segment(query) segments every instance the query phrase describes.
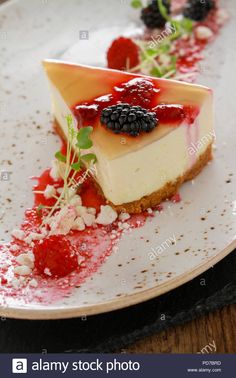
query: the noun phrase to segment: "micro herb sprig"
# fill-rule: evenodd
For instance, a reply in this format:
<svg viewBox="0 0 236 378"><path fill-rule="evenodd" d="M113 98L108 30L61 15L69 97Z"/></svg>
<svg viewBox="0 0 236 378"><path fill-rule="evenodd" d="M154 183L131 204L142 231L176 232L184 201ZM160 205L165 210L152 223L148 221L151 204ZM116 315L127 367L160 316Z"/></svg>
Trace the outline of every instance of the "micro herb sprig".
<svg viewBox="0 0 236 378"><path fill-rule="evenodd" d="M192 31L193 26L193 22L191 19L184 17L178 20L176 19L174 19L168 14L167 9L163 3L163 0L157 0L157 5L161 14L164 19L170 23L170 25L174 27L175 29L175 38L181 37L184 34L193 32ZM170 0L169 0L169 4L170 2Z"/></svg>
<svg viewBox="0 0 236 378"><path fill-rule="evenodd" d="M180 38L184 35L192 33L193 25L192 20L184 17L180 19L173 18L169 15L166 7L163 3L163 0L157 0L157 5L162 16L166 21L166 27L158 36L158 38L152 38L152 41L136 40L137 45L140 47L140 52L141 62L137 66L130 69L130 72L136 72L141 71L142 73L149 74L156 77L168 78L173 77L177 71L176 61L177 63L177 56L173 54L172 47L172 42ZM131 5L135 7L133 3L137 3L132 1Z"/></svg>
<svg viewBox="0 0 236 378"><path fill-rule="evenodd" d="M96 163L97 159L95 154L91 153L83 154L82 151L92 148L93 143L90 137L94 127L89 126L87 127L83 127L78 131L75 130L73 119L71 115L66 116L68 135L67 139L66 156L60 151L58 151L54 154L59 166L63 165L61 170L63 173L62 177L64 183L61 192L59 196L53 196L56 200L55 204L51 207L49 206L39 205L37 209L37 213L40 213L44 208L49 209L49 212L44 220L45 225L53 214L54 214L55 210L59 209L68 204L73 192L76 191L81 184L82 181L76 182L76 176L83 167L88 167L86 172L90 172L92 165ZM36 193L45 193L42 191L36 191Z"/></svg>
<svg viewBox="0 0 236 378"><path fill-rule="evenodd" d="M168 14L167 8L164 5L162 0L157 0L157 5L159 9L160 13L165 20L170 21L171 21L171 17Z"/></svg>
<svg viewBox="0 0 236 378"><path fill-rule="evenodd" d="M141 53L141 63L129 71L133 72L139 71L150 74L156 77L170 77L176 73L176 56L170 53L171 46L170 42L167 38L157 45L150 46L149 42L143 41L136 41L140 49Z"/></svg>

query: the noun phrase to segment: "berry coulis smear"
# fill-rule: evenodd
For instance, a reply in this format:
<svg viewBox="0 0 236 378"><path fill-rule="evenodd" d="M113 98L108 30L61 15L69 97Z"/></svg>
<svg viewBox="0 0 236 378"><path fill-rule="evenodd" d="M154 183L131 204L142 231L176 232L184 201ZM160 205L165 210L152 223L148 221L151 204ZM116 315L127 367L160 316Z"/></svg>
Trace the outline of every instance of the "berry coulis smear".
<svg viewBox="0 0 236 378"><path fill-rule="evenodd" d="M198 107L194 106L185 106L177 104L163 104L161 103L157 105L159 94L165 89L157 88L156 87L151 78L145 78L141 77L139 78L132 79L122 83L117 83L110 94L104 95L98 98L92 99L83 103L78 103L73 106L72 110L78 122L78 127L82 127L84 125L89 125L92 121L96 125L101 115L103 110L116 105L128 104L132 106L138 106L150 112L155 113L157 121L157 123L168 124L174 126L179 126L184 119L190 124L192 124L199 111ZM122 135L123 131L118 133ZM102 126L106 127L103 123Z"/></svg>
<svg viewBox="0 0 236 378"><path fill-rule="evenodd" d="M71 231L66 235L56 235L47 237L40 243L36 241L33 246L21 240L15 238L8 244L0 246L0 303L7 306L11 297L28 304L34 302L44 304L51 303L69 296L74 288L78 287L87 279L92 276L117 248L117 244L124 232L129 232L130 229L142 227L150 215L146 211L142 214L132 216L126 221L129 225L129 230L122 230L118 225L118 220L109 226L97 225L94 227L87 227L82 231ZM39 211L37 205L53 206L55 201L54 199L47 200L43 195L37 193L35 196L35 202L33 208L26 210L24 219L20 227L26 235L40 232L41 227L45 210ZM84 206L93 207L98 211L104 202L103 198L97 191L91 178L89 178L83 183L80 195ZM15 285L14 273L14 269L17 265L16 259L20 254L33 252L35 258L33 271L27 278L15 277L19 279ZM46 169L40 176L34 179L38 183L34 186L34 190L44 190L48 185L53 185L59 188L62 186L62 180L53 180L49 173L51 169ZM50 275L45 274L48 268Z"/></svg>

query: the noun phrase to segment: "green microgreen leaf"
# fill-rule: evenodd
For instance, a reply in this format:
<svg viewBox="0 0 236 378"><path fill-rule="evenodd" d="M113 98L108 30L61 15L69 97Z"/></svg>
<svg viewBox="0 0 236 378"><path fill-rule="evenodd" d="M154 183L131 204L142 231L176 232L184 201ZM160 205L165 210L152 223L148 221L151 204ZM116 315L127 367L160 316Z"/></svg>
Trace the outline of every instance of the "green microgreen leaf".
<svg viewBox="0 0 236 378"><path fill-rule="evenodd" d="M71 114L69 114L66 116L66 120L68 127L69 127L73 125L73 119Z"/></svg>
<svg viewBox="0 0 236 378"><path fill-rule="evenodd" d="M157 55L159 49L155 48L147 48L145 51L146 55L151 57Z"/></svg>
<svg viewBox="0 0 236 378"><path fill-rule="evenodd" d="M187 18L184 18L180 20L173 20L172 18L171 23L172 27L175 28L175 33L174 33L170 36L170 40L172 40L176 39L180 37L184 34L187 33L187 34L191 33L193 28L193 21Z"/></svg>
<svg viewBox="0 0 236 378"><path fill-rule="evenodd" d="M171 20L170 23L172 29L174 29L174 32L169 35L168 38L169 42L173 41L177 39L182 36L183 32L182 28L181 27L180 22L175 20Z"/></svg>
<svg viewBox="0 0 236 378"><path fill-rule="evenodd" d="M160 77L159 78L163 76L163 72L162 72L161 68L157 67L153 67L151 71L151 75L156 77Z"/></svg>
<svg viewBox="0 0 236 378"><path fill-rule="evenodd" d="M164 43L159 46L158 50L159 54L161 54L169 52L171 47L169 43L168 41L168 43Z"/></svg>
<svg viewBox="0 0 236 378"><path fill-rule="evenodd" d="M167 7L163 4L163 0L156 0L159 9L161 14L168 22L166 26L166 33L161 32L155 39L153 36L152 41L147 43L137 42L140 48L141 52L141 63L137 67L137 69L142 71L142 69L148 70L150 74L156 77L171 77L175 74L177 70L176 63L177 58L171 53L172 41L181 38L182 36L191 32L193 27L193 21L185 17L179 20L173 19L168 13ZM165 55L168 59L164 60L159 59L160 55ZM167 30L171 31L167 33Z"/></svg>
<svg viewBox="0 0 236 378"><path fill-rule="evenodd" d="M193 22L192 20L187 18L183 18L181 21L182 28L188 33L191 33L193 29Z"/></svg>
<svg viewBox="0 0 236 378"><path fill-rule="evenodd" d="M71 140L71 142L74 138L76 133L73 127L72 126L69 128L69 132Z"/></svg>
<svg viewBox="0 0 236 378"><path fill-rule="evenodd" d="M58 161L63 162L65 163L66 161L66 156L64 154L63 155L61 151L58 151L55 153L55 157Z"/></svg>
<svg viewBox="0 0 236 378"><path fill-rule="evenodd" d="M162 1L163 0L157 0L157 4L159 8L161 14L163 18L167 20L168 22L171 19L169 15L168 14L167 9L164 5Z"/></svg>
<svg viewBox="0 0 236 378"><path fill-rule="evenodd" d="M171 56L171 61L172 65L176 66L177 59L178 58L174 55Z"/></svg>
<svg viewBox="0 0 236 378"><path fill-rule="evenodd" d="M81 149L89 149L93 144L91 138L90 140L90 135L93 130L93 127L89 126L87 127L82 127L77 134L77 142L76 147L80 148Z"/></svg>
<svg viewBox="0 0 236 378"><path fill-rule="evenodd" d="M132 0L131 2L131 6L136 9L141 8L143 5L141 0Z"/></svg>
<svg viewBox="0 0 236 378"><path fill-rule="evenodd" d="M81 168L81 164L79 160L78 162L71 164L71 168L75 171L79 171Z"/></svg>
<svg viewBox="0 0 236 378"><path fill-rule="evenodd" d="M81 159L87 163L92 163L90 162L96 163L97 159L95 154L91 153L87 153L89 154L82 155Z"/></svg>
<svg viewBox="0 0 236 378"><path fill-rule="evenodd" d="M86 162L96 162L96 156L92 153L81 156L81 150L89 149L93 144L90 135L93 130L93 127L84 127L77 131L74 125L74 121L72 115L67 115L66 120L68 129L67 148L66 156L60 151L56 152L55 157L61 162L65 163L65 168L63 172L63 178L64 184L61 192L54 205L45 207L41 204L38 208L39 213L43 208L51 209L47 215L42 224L47 224L49 220L54 214L57 209L61 209L64 206L69 203L70 195L69 189L73 189L75 184L75 180L76 174L81 169L83 161Z"/></svg>

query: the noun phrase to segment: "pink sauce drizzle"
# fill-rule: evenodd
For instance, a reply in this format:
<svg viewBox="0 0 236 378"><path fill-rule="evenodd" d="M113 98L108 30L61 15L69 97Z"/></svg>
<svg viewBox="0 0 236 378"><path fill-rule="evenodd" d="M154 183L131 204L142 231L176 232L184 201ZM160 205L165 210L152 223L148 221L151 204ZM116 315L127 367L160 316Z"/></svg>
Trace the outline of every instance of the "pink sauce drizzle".
<svg viewBox="0 0 236 378"><path fill-rule="evenodd" d="M79 268L68 276L58 279L45 278L40 276L34 271L30 278L35 278L38 284L36 288L31 287L27 284L19 287L13 287L11 283L14 268L17 264L15 261L15 257L20 254L32 251L33 248L23 241L15 239L6 246L0 246L0 280L1 285L0 302L10 297L17 297L22 299L25 303L29 303L33 301L46 304L51 303L64 297L69 296L73 288L81 285L90 276L95 273L112 252L113 248L116 246L124 231L118 228L118 220L109 226L102 226L98 225L96 228L89 227L82 231L72 231L66 236L76 247L80 255L86 259ZM35 206L25 212L25 217L21 227L27 235L31 232L39 232L39 228L41 223L41 216L39 216ZM130 229L135 228L142 227L146 221L148 214L144 213L139 215L134 215L126 221L130 224ZM38 183L37 188L45 188L48 183L52 184L53 182L49 175L49 170L46 170L38 179ZM88 203L89 201L89 195L91 188L87 182L87 189L82 195ZM99 197L94 198L94 193L92 193L93 197L91 200L93 204L100 201ZM20 251L11 252L11 246L18 246ZM35 203L42 202L38 193L35 197ZM116 231L115 237L110 238L112 230Z"/></svg>
<svg viewBox="0 0 236 378"><path fill-rule="evenodd" d="M208 44L213 42L216 38L225 21L221 23L218 19L217 14L219 10L216 6L216 9L210 12L208 16L205 20L201 22L197 22L194 27L193 34L185 39L181 38L176 41L174 50L173 54L177 56L177 70L179 74L186 75L183 80L191 82L195 82L198 74L200 73L203 68L199 63L204 59L203 51L207 46ZM200 26L206 26L213 32L213 36L209 39L203 40L198 39L196 35L196 29Z"/></svg>

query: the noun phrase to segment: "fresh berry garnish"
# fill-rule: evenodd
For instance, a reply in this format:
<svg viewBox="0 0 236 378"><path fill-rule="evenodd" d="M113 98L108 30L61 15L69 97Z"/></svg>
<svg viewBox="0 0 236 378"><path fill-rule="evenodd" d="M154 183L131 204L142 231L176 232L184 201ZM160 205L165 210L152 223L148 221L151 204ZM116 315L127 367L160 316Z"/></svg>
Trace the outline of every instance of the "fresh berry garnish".
<svg viewBox="0 0 236 378"><path fill-rule="evenodd" d="M156 89L154 85L151 81L143 79L144 78L135 78L123 84L119 87L116 88L117 92L119 93L119 97L120 101L126 103L126 102L132 105L138 105L144 107L149 107L150 103L155 95L159 92L159 89Z"/></svg>
<svg viewBox="0 0 236 378"><path fill-rule="evenodd" d="M157 28L163 28L165 25L167 21L163 16L160 11L157 0L152 0L150 4L146 7L142 9L141 14L141 19L147 27L152 29ZM166 9L167 14L170 14L170 1L168 0L163 0L162 3L163 5Z"/></svg>
<svg viewBox="0 0 236 378"><path fill-rule="evenodd" d="M36 242L33 251L35 259L35 267L39 274L49 277L64 277L78 268L78 256L75 249L70 242L64 236L60 235L54 235L46 238L41 242Z"/></svg>
<svg viewBox="0 0 236 378"><path fill-rule="evenodd" d="M147 110L139 106L132 106L128 104L123 103L111 106L104 109L101 114L101 123L116 134L125 133L131 136L136 136L143 132L147 133L153 130L157 126L158 122L155 113L147 111Z"/></svg>
<svg viewBox="0 0 236 378"><path fill-rule="evenodd" d="M74 111L75 117L76 115L77 120L79 120L82 122L90 121L94 119L97 115L98 111L98 105L92 104L94 105L79 105L75 106Z"/></svg>
<svg viewBox="0 0 236 378"><path fill-rule="evenodd" d="M185 17L189 18L195 21L201 21L205 19L210 11L215 8L215 1L213 0L203 0L205 1L199 0L188 0L184 8L184 9L183 13Z"/></svg>
<svg viewBox="0 0 236 378"><path fill-rule="evenodd" d="M107 53L107 55L108 67L113 69L122 70L124 70L123 71L128 69L133 68L138 65L140 61L139 56L139 49L137 45L130 39L129 38L119 37L113 41Z"/></svg>
<svg viewBox="0 0 236 378"><path fill-rule="evenodd" d="M157 118L161 121L159 122L166 123L179 122L183 119L185 115L184 108L182 105L172 104L161 104L152 109L156 114Z"/></svg>

